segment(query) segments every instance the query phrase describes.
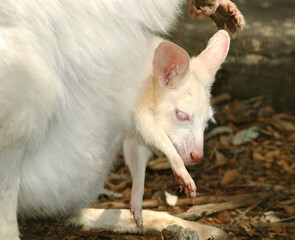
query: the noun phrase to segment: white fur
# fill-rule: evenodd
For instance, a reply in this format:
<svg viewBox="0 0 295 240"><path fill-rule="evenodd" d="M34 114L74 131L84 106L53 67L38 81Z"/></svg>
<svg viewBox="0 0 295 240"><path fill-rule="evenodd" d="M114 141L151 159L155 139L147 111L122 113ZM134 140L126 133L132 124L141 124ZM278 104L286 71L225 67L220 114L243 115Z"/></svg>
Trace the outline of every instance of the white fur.
<svg viewBox="0 0 295 240"><path fill-rule="evenodd" d="M142 209L142 201L144 193L145 172L147 163L150 158L151 158L152 154L151 150L144 144L140 136L134 134L128 136L124 139L123 146L123 152L125 161L131 173L132 181L132 187L130 203L130 212L133 214L135 222L140 229L143 230Z"/></svg>
<svg viewBox="0 0 295 240"><path fill-rule="evenodd" d="M137 228L131 215L130 214L129 210L123 209L83 209L78 213L74 215L69 219L69 223L73 223L79 225L83 225L83 229L86 230L96 229L97 227L111 231L120 232L124 233L127 231L133 233L139 233L139 229ZM144 231L160 232L169 225L173 225L175 224L181 226L185 228L190 228L196 230L199 236L198 240L206 240L210 239L219 240L224 240L228 239L226 234L221 230L214 227L204 225L197 222L189 221L176 217L171 215L166 212L147 210L143 210L142 214L145 225Z"/></svg>
<svg viewBox="0 0 295 240"><path fill-rule="evenodd" d="M94 201L101 190L109 170L121 146L123 137L135 128L133 114L140 95L151 72L153 52L159 42L156 33L165 34L172 26L184 0L111 0L1 0L0 5L0 240L18 240L17 212L30 216L40 215L67 214Z"/></svg>

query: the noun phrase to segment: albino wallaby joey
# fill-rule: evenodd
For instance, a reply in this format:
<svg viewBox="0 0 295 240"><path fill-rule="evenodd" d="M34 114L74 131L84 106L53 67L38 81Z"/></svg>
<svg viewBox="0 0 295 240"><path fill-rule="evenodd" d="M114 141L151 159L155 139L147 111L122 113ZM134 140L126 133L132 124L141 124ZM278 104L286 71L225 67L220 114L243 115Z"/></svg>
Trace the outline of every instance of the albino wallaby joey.
<svg viewBox="0 0 295 240"><path fill-rule="evenodd" d="M151 155L151 152L145 143L152 145L164 153L168 159L180 188L184 190L187 195L194 197L196 193L196 187L194 181L188 173L184 165L191 165L200 161L203 157L203 134L208 122L213 118L213 111L210 105L210 89L214 81L216 72L226 57L229 49L230 39L228 35L224 30L219 30L210 40L205 50L198 56L190 59L186 51L173 43L164 41L159 44L154 53L153 64L153 72L149 79L137 105L135 113L136 127L137 132L125 138L123 149L125 160L131 172L133 182L130 206L130 209L139 228L143 226L141 214L144 188L144 180L146 165Z"/></svg>

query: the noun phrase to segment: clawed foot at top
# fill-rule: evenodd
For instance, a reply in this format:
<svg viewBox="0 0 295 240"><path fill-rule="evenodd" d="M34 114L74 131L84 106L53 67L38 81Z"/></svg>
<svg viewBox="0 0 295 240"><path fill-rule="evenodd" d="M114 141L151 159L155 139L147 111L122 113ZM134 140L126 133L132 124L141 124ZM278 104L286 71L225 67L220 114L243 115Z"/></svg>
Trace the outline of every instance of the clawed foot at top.
<svg viewBox="0 0 295 240"><path fill-rule="evenodd" d="M209 17L215 22L215 23L219 30L220 29L226 29L226 28L233 34L244 29L245 25L245 20L243 16L235 4L228 0L222 0L219 6L214 14Z"/></svg>
<svg viewBox="0 0 295 240"><path fill-rule="evenodd" d="M211 15L214 14L219 5L221 0L190 0L189 4L188 13L191 18L196 19L202 19L206 18Z"/></svg>
<svg viewBox="0 0 295 240"><path fill-rule="evenodd" d="M233 34L244 29L245 25L245 20L243 16L237 7L234 3L228 0L190 0L189 7L189 16L194 19L203 19L209 16L215 23L218 29L227 29Z"/></svg>

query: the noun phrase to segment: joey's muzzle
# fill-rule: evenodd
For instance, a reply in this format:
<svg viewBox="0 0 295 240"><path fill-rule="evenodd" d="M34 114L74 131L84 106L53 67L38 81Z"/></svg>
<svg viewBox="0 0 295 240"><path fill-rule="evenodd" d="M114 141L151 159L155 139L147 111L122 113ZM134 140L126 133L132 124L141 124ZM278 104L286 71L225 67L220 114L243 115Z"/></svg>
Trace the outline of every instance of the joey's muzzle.
<svg viewBox="0 0 295 240"><path fill-rule="evenodd" d="M194 164L202 160L203 159L203 155L201 154L195 153L197 152L192 151L190 154L190 156L192 164Z"/></svg>

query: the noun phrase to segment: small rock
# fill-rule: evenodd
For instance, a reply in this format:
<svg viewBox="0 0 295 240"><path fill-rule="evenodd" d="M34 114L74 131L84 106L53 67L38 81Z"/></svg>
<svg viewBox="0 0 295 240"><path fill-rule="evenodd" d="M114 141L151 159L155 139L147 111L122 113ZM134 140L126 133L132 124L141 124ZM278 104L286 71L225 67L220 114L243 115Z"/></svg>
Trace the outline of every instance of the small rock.
<svg viewBox="0 0 295 240"><path fill-rule="evenodd" d="M259 132L258 132L260 128L257 126L253 126L247 129L242 130L235 134L232 140L232 143L235 145L239 145L250 142L255 139L259 136Z"/></svg>
<svg viewBox="0 0 295 240"><path fill-rule="evenodd" d="M194 230L190 228L184 228L178 225L171 225L164 229L162 231L162 239L165 240L199 240L199 238L198 233Z"/></svg>
<svg viewBox="0 0 295 240"><path fill-rule="evenodd" d="M166 201L168 205L174 207L172 206L176 206L178 200L178 196L168 193L170 192L165 191L165 193Z"/></svg>
<svg viewBox="0 0 295 240"><path fill-rule="evenodd" d="M217 127L212 130L206 135L205 139L207 140L218 135L231 134L233 133L233 129L231 127L225 126L219 126L221 127Z"/></svg>
<svg viewBox="0 0 295 240"><path fill-rule="evenodd" d="M274 211L270 211L263 213L263 214L260 220L260 221L264 223L268 223L266 222L273 223L280 222L281 220L276 214Z"/></svg>

